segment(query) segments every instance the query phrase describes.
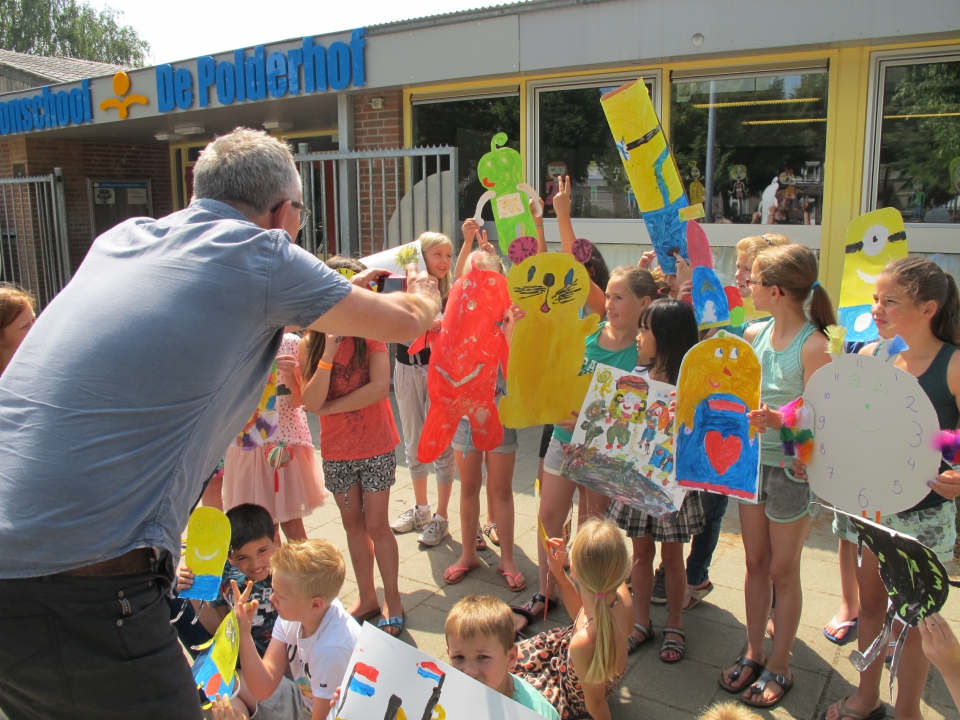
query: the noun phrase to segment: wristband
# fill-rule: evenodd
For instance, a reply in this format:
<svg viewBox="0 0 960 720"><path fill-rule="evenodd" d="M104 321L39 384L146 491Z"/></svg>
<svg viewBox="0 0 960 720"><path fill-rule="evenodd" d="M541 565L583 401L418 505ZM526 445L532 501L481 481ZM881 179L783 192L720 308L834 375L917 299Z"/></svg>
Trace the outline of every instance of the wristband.
<svg viewBox="0 0 960 720"><path fill-rule="evenodd" d="M317 369L332 370L334 364L325 362L321 359L317 365Z"/></svg>
<svg viewBox="0 0 960 720"><path fill-rule="evenodd" d="M542 228L544 227L543 224L535 224L535 227L538 228Z"/></svg>

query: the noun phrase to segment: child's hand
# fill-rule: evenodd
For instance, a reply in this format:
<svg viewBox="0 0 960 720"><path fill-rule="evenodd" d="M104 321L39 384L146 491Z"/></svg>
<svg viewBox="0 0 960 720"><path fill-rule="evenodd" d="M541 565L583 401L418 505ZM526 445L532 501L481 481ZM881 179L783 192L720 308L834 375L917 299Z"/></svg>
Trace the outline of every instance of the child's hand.
<svg viewBox="0 0 960 720"><path fill-rule="evenodd" d="M339 685L334 692L331 699L331 708L336 708L339 702L342 689Z"/></svg>
<svg viewBox="0 0 960 720"><path fill-rule="evenodd" d="M195 574L188 568L184 567L180 568L177 580L177 589L178 593L188 589L194 584Z"/></svg>
<svg viewBox="0 0 960 720"><path fill-rule="evenodd" d="M572 201L572 185L569 176L559 176L556 178L557 186L557 193L553 199L553 206L558 218L569 218L570 216Z"/></svg>
<svg viewBox="0 0 960 720"><path fill-rule="evenodd" d="M928 486L943 497L949 500L956 498L960 495L960 472L953 470L947 470L937 476L936 480L928 482Z"/></svg>
<svg viewBox="0 0 960 720"><path fill-rule="evenodd" d="M476 220L472 217L470 217L463 222L462 227L462 232L465 243L472 245L474 238L480 233L480 227Z"/></svg>
<svg viewBox="0 0 960 720"><path fill-rule="evenodd" d="M327 334L325 345L321 360L328 363L332 363L336 355L340 343L342 339L340 335Z"/></svg>
<svg viewBox="0 0 960 720"><path fill-rule="evenodd" d="M808 483L808 478L805 465L796 457L793 460L790 470L792 475L798 480L807 481Z"/></svg>
<svg viewBox="0 0 960 720"><path fill-rule="evenodd" d="M692 281L687 280L679 288L678 294L676 299L682 302L686 302L692 304Z"/></svg>
<svg viewBox="0 0 960 720"><path fill-rule="evenodd" d="M252 627L252 623L256 615L257 608L259 603L256 600L248 602L249 598L254 586L253 582L248 580L242 594L235 580L230 580L233 595L234 605L233 609L237 618L240 629L243 632L249 633Z"/></svg>
<svg viewBox="0 0 960 720"><path fill-rule="evenodd" d="M779 430L782 425L782 414L777 411L770 409L765 403L761 403L760 409L748 412L747 417L750 424L757 428L758 432L764 432L768 429Z"/></svg>
<svg viewBox="0 0 960 720"><path fill-rule="evenodd" d="M278 355L276 359L278 372L287 374L291 377L294 377L297 362L296 357L292 355Z"/></svg>
<svg viewBox="0 0 960 720"><path fill-rule="evenodd" d="M938 613L934 613L918 622L918 627L921 636L923 653L937 668L945 678L956 677L960 676L960 644L945 619Z"/></svg>
<svg viewBox="0 0 960 720"><path fill-rule="evenodd" d="M678 284L682 287L685 283L690 282L692 283L692 275L693 269L687 260L678 254L680 253L675 253L676 265L677 269L676 274Z"/></svg>
<svg viewBox="0 0 960 720"><path fill-rule="evenodd" d="M572 411L571 414L573 416L572 419L564 420L555 425L567 431L572 431L575 429L578 413Z"/></svg>
<svg viewBox="0 0 960 720"><path fill-rule="evenodd" d="M561 577L564 573L564 564L567 554L566 544L564 538L550 538L547 543L547 557L550 574L555 578Z"/></svg>
<svg viewBox="0 0 960 720"><path fill-rule="evenodd" d="M639 262L638 263L638 268L643 269L650 269L653 265L653 263L656 259L656 252L652 250L643 253Z"/></svg>
<svg viewBox="0 0 960 720"><path fill-rule="evenodd" d="M229 695L219 695L211 699L211 715L214 720L248 720L248 716L244 713L240 713L234 708Z"/></svg>
<svg viewBox="0 0 960 720"><path fill-rule="evenodd" d="M507 340L508 344L512 341L513 334L515 330L517 322L525 317L525 313L518 305L514 304L503 313L501 328Z"/></svg>
<svg viewBox="0 0 960 720"><path fill-rule="evenodd" d="M484 252L495 255L497 254L496 248L489 242L486 231L484 230L479 233L478 238L479 249Z"/></svg>

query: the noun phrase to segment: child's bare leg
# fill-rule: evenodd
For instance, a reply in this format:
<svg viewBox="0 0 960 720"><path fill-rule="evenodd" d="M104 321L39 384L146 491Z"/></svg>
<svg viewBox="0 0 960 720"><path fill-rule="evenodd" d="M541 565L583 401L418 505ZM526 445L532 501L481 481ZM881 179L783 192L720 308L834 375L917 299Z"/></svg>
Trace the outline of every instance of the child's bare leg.
<svg viewBox="0 0 960 720"><path fill-rule="evenodd" d="M363 493L364 509L363 518L367 536L372 539L373 547L384 590L384 617L403 617L403 607L398 587L399 555L397 540L389 525L389 499L390 493L389 489Z"/></svg>
<svg viewBox="0 0 960 720"><path fill-rule="evenodd" d="M479 498L482 481L482 466L483 453L475 450L465 453L458 451L454 452L457 469L461 479L460 504L462 551L460 556L444 573L444 579L448 582L455 581L479 563L476 547L476 529L479 525Z"/></svg>
<svg viewBox="0 0 960 720"><path fill-rule="evenodd" d="M289 541L306 540L307 536L303 520L302 518L298 518L279 523L288 542Z"/></svg>
<svg viewBox="0 0 960 720"><path fill-rule="evenodd" d="M374 550L373 543L366 530L363 511L363 497L359 481L347 491L346 495L340 494L334 495L340 510L343 524L347 536L348 548L358 586L359 598L346 609L351 615L360 616L376 609L378 605L374 575Z"/></svg>

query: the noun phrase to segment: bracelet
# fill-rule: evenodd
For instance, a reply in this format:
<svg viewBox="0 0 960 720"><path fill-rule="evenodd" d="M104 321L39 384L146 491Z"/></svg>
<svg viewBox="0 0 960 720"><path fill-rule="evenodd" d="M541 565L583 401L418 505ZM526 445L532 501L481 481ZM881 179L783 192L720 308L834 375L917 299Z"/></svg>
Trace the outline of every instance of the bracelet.
<svg viewBox="0 0 960 720"><path fill-rule="evenodd" d="M317 369L332 370L334 364L325 362L321 359L317 365Z"/></svg>
<svg viewBox="0 0 960 720"><path fill-rule="evenodd" d="M542 228L545 226L542 224L535 224L535 227L538 228Z"/></svg>

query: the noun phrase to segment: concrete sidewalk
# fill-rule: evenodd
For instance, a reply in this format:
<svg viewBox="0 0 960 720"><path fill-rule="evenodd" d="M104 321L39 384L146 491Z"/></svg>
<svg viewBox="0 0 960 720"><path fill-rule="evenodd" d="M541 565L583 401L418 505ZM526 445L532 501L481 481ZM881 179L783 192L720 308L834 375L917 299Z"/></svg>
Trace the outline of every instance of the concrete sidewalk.
<svg viewBox="0 0 960 720"><path fill-rule="evenodd" d="M663 606L654 606L652 616L658 638L629 658L627 672L611 702L614 719L643 718L670 720L695 717L711 704L735 698L719 688L716 680L722 669L732 664L746 641L743 588L745 566L736 503L730 504L710 574L716 589L704 602L683 616L688 646L685 660L670 666L657 659L667 612ZM517 561L527 580L528 589L514 595L496 572L498 557L495 546L481 554L481 566L459 584L446 586L442 574L460 555L459 483L455 484L451 501L450 536L434 549L418 546L415 533L398 536L400 555L400 587L406 611L405 641L440 659L446 660L443 628L447 612L458 599L471 594L492 594L511 604L524 603L537 587L536 546L537 541L534 484L536 478L540 428L521 430L514 481L516 520ZM830 703L853 692L858 674L847 659L854 643L839 648L824 637L821 628L834 615L839 603L839 576L836 558L837 544L830 532L831 515L822 512L815 520L803 556L804 609L792 661L795 686L779 708L761 713L764 717L818 719ZM330 539L346 554L347 545L336 504L331 500L305 521L309 536ZM922 704L923 718L960 718L940 674L932 668ZM401 444L397 449L398 471L390 501L394 516L413 504L413 492ZM952 593L943 614L960 634L960 593ZM345 605L357 598L350 562L342 597ZM570 618L560 609L549 617L549 627L569 624ZM951 575L960 575L960 566L955 561L947 566ZM435 485L432 475L429 482L431 502L435 503ZM887 703L887 677L884 673L882 696ZM535 633L546 629L542 621L531 628ZM482 493L482 520L486 503Z"/></svg>

